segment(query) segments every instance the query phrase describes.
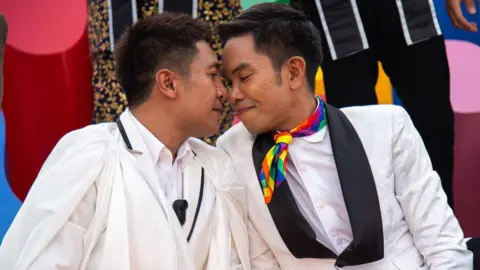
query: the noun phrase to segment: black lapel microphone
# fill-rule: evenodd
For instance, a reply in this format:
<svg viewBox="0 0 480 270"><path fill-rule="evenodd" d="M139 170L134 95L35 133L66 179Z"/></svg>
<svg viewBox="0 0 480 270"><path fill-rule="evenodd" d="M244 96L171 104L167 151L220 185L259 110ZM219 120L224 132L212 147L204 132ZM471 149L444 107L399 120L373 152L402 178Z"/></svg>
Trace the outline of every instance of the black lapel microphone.
<svg viewBox="0 0 480 270"><path fill-rule="evenodd" d="M173 209L181 225L183 226L186 220L186 211L188 207L188 201L184 199L177 199L179 200L175 200L173 204Z"/></svg>

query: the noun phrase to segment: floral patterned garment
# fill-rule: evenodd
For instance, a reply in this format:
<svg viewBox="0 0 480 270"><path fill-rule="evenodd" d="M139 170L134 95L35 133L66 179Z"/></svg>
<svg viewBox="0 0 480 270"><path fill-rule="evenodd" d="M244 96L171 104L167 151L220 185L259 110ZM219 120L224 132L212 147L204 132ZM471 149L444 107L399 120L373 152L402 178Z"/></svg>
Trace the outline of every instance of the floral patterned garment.
<svg viewBox="0 0 480 270"><path fill-rule="evenodd" d="M126 108L128 104L124 93L117 81L115 77L114 66L113 53L110 48L108 4L107 0L94 0L88 2L88 31L90 44L90 48L93 60L93 74L92 83L94 90L94 112L93 123L98 123L115 121ZM198 16L207 22L213 27L219 24L228 22L241 12L241 5L240 0L198 0ZM231 127L233 118L232 111L228 104L224 101L224 109L219 130L216 135L202 139L208 143L214 145L217 138L224 132ZM139 19L144 18L158 12L158 0L137 0L137 14ZM211 45L220 59L222 50L220 40L218 35L213 35Z"/></svg>

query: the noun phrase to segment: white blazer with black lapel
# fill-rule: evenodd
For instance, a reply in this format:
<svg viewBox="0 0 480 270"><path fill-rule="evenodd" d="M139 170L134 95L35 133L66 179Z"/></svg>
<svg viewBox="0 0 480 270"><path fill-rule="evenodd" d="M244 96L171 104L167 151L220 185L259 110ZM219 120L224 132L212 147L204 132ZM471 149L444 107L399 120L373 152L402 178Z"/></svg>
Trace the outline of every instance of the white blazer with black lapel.
<svg viewBox="0 0 480 270"><path fill-rule="evenodd" d="M185 162L183 173L184 198L188 203L186 214L185 224L182 226L185 237L189 240L189 244L194 252L195 260L197 267L205 265L211 236L213 222L209 218L214 208L215 198L215 191L211 181L205 174L200 162L197 161L196 153ZM129 138L125 144L135 156L135 163L139 171L142 172L152 191L156 196L159 203L168 204L172 204L167 202L159 183L158 177L155 170L155 165L152 160L149 151L132 119L130 113L127 111L121 115L119 123L123 126L125 132L122 137ZM174 222L178 222L177 216L168 216ZM201 205L199 205L200 194L202 196L201 201Z"/></svg>
<svg viewBox="0 0 480 270"><path fill-rule="evenodd" d="M224 152L195 138L190 138L186 140L193 153L183 165L183 175L184 198L189 203L186 212L186 219L183 228L184 236L189 243L189 248L192 252L195 260L196 269L215 269L219 267L227 269L249 269L248 244L248 237L245 223L246 217L246 196L243 187L236 181L233 164ZM148 149L131 118L131 114L127 112L122 115L117 123L127 148L129 148L136 158L135 163L139 171L143 173L156 197L164 204L166 199L160 187ZM173 222L178 223L177 217L169 215Z"/></svg>
<svg viewBox="0 0 480 270"><path fill-rule="evenodd" d="M230 129L217 141L217 145L228 153L234 162L240 179L248 189L248 207L250 222L250 249L253 269L330 269L334 268L379 270L402 269L427 269L436 267L440 269L471 269L471 254L463 244L463 234L451 210L448 206L437 175L432 169L424 146L408 115L402 108L395 106L377 106L355 107L339 110L327 105L327 123L335 163L353 235L353 242L337 257L316 241L314 232L299 212L288 185L288 179L277 188L270 204L265 205L258 178L261 163L266 153L274 143L271 135L265 134L254 136L240 123ZM424 217L430 212L439 213L435 216Z"/></svg>

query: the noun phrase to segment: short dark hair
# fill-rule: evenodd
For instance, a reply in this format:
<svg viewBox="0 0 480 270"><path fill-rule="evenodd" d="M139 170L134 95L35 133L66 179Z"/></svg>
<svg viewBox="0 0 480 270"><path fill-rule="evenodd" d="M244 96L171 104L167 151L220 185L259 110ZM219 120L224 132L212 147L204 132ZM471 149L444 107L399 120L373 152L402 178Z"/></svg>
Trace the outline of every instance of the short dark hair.
<svg viewBox="0 0 480 270"><path fill-rule="evenodd" d="M212 34L211 27L207 24L186 14L177 13L163 12L138 21L125 32L120 38L116 45L115 52L116 76L125 93L130 107L134 107L142 104L150 95L152 90L155 74L159 69L168 68L183 75L189 75L191 62L198 52L196 42L203 41L209 42Z"/></svg>
<svg viewBox="0 0 480 270"><path fill-rule="evenodd" d="M285 4L267 3L263 3L254 5L226 24L218 25L217 30L224 45L229 39L247 34L251 34L254 38L256 51L267 55L271 60L274 68L279 71L284 62L291 57L296 56L300 56L304 58L306 62L306 76L311 90L314 91L315 87L315 77L322 60L322 45L319 31L308 19L305 14Z"/></svg>

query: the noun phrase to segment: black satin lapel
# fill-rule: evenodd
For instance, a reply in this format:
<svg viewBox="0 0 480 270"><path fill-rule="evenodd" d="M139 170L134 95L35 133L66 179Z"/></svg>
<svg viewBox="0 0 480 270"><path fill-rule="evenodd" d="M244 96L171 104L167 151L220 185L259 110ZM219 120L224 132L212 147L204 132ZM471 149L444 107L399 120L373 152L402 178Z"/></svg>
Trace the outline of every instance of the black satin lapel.
<svg viewBox="0 0 480 270"><path fill-rule="evenodd" d="M269 211L277 229L282 239L289 250L296 258L336 258L335 254L327 248L317 241L315 232L302 214L298 206L289 186L288 181L284 181L275 191L271 201L268 205Z"/></svg>
<svg viewBox="0 0 480 270"><path fill-rule="evenodd" d="M257 174L257 178L259 178L262 165L262 163L267 153L270 149L275 143L273 138L270 134L266 133L257 136L252 147L252 156L255 168Z"/></svg>
<svg viewBox="0 0 480 270"><path fill-rule="evenodd" d="M296 258L336 258L335 254L317 241L315 233L300 211L288 183L288 179L275 189L271 202L267 206L277 229L282 239L289 250ZM267 153L274 144L273 136L269 133L258 135L252 147L252 155L258 178L259 177L262 163ZM259 188L261 189L260 181Z"/></svg>
<svg viewBox="0 0 480 270"><path fill-rule="evenodd" d="M338 256L337 265L341 267L349 265L356 265L374 262L384 258L384 251L383 228L379 201L374 179L368 159L360 139L354 128L346 116L338 109L326 104L327 120L333 153L345 202L349 217L353 234L353 242Z"/></svg>

